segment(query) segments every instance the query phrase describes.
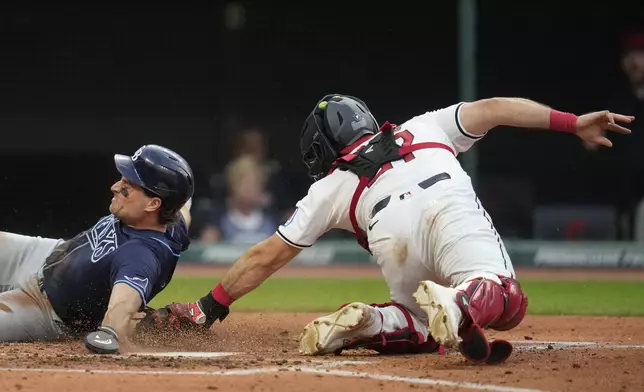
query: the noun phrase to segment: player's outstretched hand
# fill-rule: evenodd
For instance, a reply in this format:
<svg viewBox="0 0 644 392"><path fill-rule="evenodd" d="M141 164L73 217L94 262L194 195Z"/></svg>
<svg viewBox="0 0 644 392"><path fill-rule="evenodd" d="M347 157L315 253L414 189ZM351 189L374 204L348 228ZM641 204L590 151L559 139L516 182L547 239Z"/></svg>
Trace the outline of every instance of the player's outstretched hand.
<svg viewBox="0 0 644 392"><path fill-rule="evenodd" d="M594 148L599 146L612 147L612 143L609 139L605 137L605 131L610 131L625 134L631 134L630 130L622 126L617 124L618 122L625 123L630 123L636 118L633 116L628 116L604 110L596 112L588 113L578 117L576 123L576 133L584 142L587 148Z"/></svg>
<svg viewBox="0 0 644 392"><path fill-rule="evenodd" d="M115 330L108 326L100 326L97 331L87 334L85 340L85 347L91 352L99 354L117 354L120 348L118 336Z"/></svg>
<svg viewBox="0 0 644 392"><path fill-rule="evenodd" d="M216 319L209 318L205 312L199 300L198 301L191 303L174 303L159 309L150 309L145 311L146 315L137 325L137 332L156 331L208 330ZM228 308L222 306L221 313L221 319L225 318L229 311Z"/></svg>

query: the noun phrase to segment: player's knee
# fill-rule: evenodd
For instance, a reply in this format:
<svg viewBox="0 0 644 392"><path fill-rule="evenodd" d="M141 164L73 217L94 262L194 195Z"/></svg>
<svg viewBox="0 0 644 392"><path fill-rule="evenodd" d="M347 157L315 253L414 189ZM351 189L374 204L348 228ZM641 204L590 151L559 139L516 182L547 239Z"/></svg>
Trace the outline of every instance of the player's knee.
<svg viewBox="0 0 644 392"><path fill-rule="evenodd" d="M528 303L527 297L523 292L518 281L511 278L499 276L500 284L494 280L479 278L473 280L458 294L459 304L464 312L471 317L473 323L483 328L489 328L497 330L509 330L519 325L526 314Z"/></svg>

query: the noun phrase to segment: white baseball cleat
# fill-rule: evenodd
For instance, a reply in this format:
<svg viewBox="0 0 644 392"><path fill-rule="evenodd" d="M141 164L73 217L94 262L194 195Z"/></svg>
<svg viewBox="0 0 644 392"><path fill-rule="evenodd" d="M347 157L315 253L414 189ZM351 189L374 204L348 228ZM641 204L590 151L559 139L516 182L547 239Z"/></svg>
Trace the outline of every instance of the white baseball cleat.
<svg viewBox="0 0 644 392"><path fill-rule="evenodd" d="M344 306L334 313L317 318L307 325L300 337L299 353L307 355L315 355L333 353L342 348L350 341L355 338L361 338L370 337L380 332L380 328L374 325L377 310L363 303L354 302Z"/></svg>
<svg viewBox="0 0 644 392"><path fill-rule="evenodd" d="M461 340L458 334L459 326L463 317L462 313L456 302L456 296L457 290L439 285L431 281L422 281L417 290L413 295L422 310L427 314L428 320L427 324L429 333L437 343L450 348L457 347Z"/></svg>

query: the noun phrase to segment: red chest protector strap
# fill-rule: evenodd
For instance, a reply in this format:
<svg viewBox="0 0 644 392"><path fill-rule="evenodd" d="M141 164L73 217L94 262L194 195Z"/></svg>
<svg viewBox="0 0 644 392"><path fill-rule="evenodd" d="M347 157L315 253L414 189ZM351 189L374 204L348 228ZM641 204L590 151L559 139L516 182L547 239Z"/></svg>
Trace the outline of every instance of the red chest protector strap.
<svg viewBox="0 0 644 392"><path fill-rule="evenodd" d="M354 153L350 153L339 158L333 165L330 173L339 167L352 171L359 176L359 182L355 190L350 203L349 212L350 219L354 233L357 238L359 244L366 250L371 253L366 235L359 227L356 216L356 210L359 199L366 188L371 185L373 180L377 178L377 174L385 163L405 158L409 154L422 149L437 148L446 150L453 154L455 153L452 148L442 143L432 142L424 142L401 147L395 145L396 151L395 156L383 156L381 160L376 162L372 161L366 163L377 163L377 165L364 169L364 165L361 167L355 167L351 164L365 157L364 151L372 146L371 142ZM381 134L388 132L393 132L393 126L387 121L381 128ZM358 141L359 144L365 141Z"/></svg>

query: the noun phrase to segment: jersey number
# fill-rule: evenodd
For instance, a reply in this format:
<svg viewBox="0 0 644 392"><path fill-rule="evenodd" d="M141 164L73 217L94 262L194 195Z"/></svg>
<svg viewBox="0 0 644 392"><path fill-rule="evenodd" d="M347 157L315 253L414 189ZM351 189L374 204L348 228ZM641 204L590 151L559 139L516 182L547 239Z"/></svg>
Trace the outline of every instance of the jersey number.
<svg viewBox="0 0 644 392"><path fill-rule="evenodd" d="M403 144L400 144L400 147L406 147L412 145L414 139L414 135L410 132L408 130L404 130L395 134L395 139L398 144L401 139ZM383 165L378 173L369 183L372 184L383 174L387 171L393 168L393 162L388 162ZM410 154L405 155L404 160L406 162L412 161L415 157L413 153L408 153Z"/></svg>

